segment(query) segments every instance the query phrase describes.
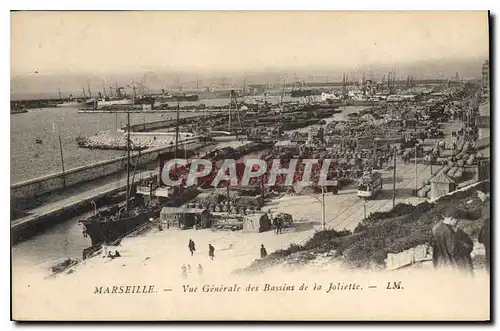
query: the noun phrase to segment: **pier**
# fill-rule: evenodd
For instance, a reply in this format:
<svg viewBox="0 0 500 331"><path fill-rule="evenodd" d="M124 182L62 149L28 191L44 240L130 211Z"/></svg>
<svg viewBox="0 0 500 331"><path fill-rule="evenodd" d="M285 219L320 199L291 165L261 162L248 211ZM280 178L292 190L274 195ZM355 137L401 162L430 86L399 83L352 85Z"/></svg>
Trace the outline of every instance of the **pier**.
<svg viewBox="0 0 500 331"><path fill-rule="evenodd" d="M28 215L11 221L11 234L14 243L26 234L20 232L27 227L35 226L44 222L52 221L55 222L59 219L83 207L88 205L92 200L95 203L101 199L109 197L125 189L126 185L126 175L120 178L102 185L97 184L95 188L89 188L83 187L75 190L67 191L66 194L62 193L61 199L42 205L27 212ZM144 171L137 174L134 183L138 183L142 179L150 178L153 172L151 171Z"/></svg>

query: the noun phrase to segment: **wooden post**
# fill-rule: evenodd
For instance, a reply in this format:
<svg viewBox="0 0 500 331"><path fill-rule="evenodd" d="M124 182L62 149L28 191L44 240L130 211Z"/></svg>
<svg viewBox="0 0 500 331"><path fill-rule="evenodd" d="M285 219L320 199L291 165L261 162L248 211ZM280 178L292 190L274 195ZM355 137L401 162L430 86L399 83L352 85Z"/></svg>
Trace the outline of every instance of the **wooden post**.
<svg viewBox="0 0 500 331"><path fill-rule="evenodd" d="M324 232L326 228L325 211L325 197L324 186L322 186L322 216L323 230Z"/></svg>
<svg viewBox="0 0 500 331"><path fill-rule="evenodd" d="M177 158L178 148L179 130L179 121L180 103L178 99L177 100L177 108L176 121L176 125L175 144L175 154L174 158ZM176 168L177 168L176 164L175 167Z"/></svg>
<svg viewBox="0 0 500 331"><path fill-rule="evenodd" d="M64 187L66 187L66 183L65 170L63 154L62 145L61 136L59 136L59 137L60 155L62 168L63 176L63 183Z"/></svg>
<svg viewBox="0 0 500 331"><path fill-rule="evenodd" d="M363 202L364 208L364 219L365 221L367 217L366 214L366 199L363 199L364 203Z"/></svg>
<svg viewBox="0 0 500 331"><path fill-rule="evenodd" d="M394 149L393 166L393 199L392 197L393 203L392 202L393 208L395 207L396 189L396 163L397 153L397 149Z"/></svg>
<svg viewBox="0 0 500 331"><path fill-rule="evenodd" d="M130 175L130 128L130 113L131 112L127 111L127 140L126 144L127 150L127 172L126 191L127 189L126 196L126 210L128 211L129 206L130 192L130 183L129 179Z"/></svg>
<svg viewBox="0 0 500 331"><path fill-rule="evenodd" d="M418 144L416 144L415 147L415 196L418 196L418 177L417 160L417 148Z"/></svg>

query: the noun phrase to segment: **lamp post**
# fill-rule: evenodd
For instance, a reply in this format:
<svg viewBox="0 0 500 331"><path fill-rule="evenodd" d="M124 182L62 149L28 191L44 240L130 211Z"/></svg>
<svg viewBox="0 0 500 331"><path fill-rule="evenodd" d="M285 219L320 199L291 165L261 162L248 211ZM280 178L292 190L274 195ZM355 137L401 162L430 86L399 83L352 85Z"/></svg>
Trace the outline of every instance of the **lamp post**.
<svg viewBox="0 0 500 331"><path fill-rule="evenodd" d="M96 204L92 199L91 203L94 207L94 216L97 215L97 209Z"/></svg>
<svg viewBox="0 0 500 331"><path fill-rule="evenodd" d="M364 219L365 221L367 217L366 214L366 199L363 199L364 213Z"/></svg>
<svg viewBox="0 0 500 331"><path fill-rule="evenodd" d="M415 147L415 196L418 196L418 175L417 160L417 156L418 148L419 144L416 144Z"/></svg>
<svg viewBox="0 0 500 331"><path fill-rule="evenodd" d="M324 186L322 186L322 203L321 201L322 207L322 216L323 232L326 228L325 217L325 197Z"/></svg>
<svg viewBox="0 0 500 331"><path fill-rule="evenodd" d="M322 186L322 199L319 199L319 198L315 196L311 196L319 202L321 203L322 209L322 223L323 231L326 230L326 225L325 208L325 197L324 186Z"/></svg>

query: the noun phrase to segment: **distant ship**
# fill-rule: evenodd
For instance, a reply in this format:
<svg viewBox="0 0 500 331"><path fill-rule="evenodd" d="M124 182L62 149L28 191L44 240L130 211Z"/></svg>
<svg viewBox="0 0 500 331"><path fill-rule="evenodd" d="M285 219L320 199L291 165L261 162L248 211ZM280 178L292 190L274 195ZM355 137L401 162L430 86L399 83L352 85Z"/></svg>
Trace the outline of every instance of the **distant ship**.
<svg viewBox="0 0 500 331"><path fill-rule="evenodd" d="M342 97L341 96L334 93L329 93L323 92L321 95L321 99L322 101L326 101L329 104L334 105L338 105L343 103Z"/></svg>
<svg viewBox="0 0 500 331"><path fill-rule="evenodd" d="M135 102L131 99L125 98L118 99L105 98L98 100L98 104L97 102L98 107L108 106L119 105L133 105L134 103Z"/></svg>
<svg viewBox="0 0 500 331"><path fill-rule="evenodd" d="M173 95L169 94L167 95L161 95L156 97L158 102L171 102L175 101L186 102L195 102L199 101L199 95L195 94L191 94Z"/></svg>
<svg viewBox="0 0 500 331"><path fill-rule="evenodd" d="M301 97L312 96L313 94L311 89L296 89L291 91L291 97Z"/></svg>
<svg viewBox="0 0 500 331"><path fill-rule="evenodd" d="M89 109L96 109L98 106L98 101L96 100L90 99L88 100L78 100L72 101L74 100L65 101L56 105L57 108L68 108Z"/></svg>
<svg viewBox="0 0 500 331"><path fill-rule="evenodd" d="M154 97L148 96L141 96L133 99L133 104L136 105L154 105L155 101L156 101Z"/></svg>

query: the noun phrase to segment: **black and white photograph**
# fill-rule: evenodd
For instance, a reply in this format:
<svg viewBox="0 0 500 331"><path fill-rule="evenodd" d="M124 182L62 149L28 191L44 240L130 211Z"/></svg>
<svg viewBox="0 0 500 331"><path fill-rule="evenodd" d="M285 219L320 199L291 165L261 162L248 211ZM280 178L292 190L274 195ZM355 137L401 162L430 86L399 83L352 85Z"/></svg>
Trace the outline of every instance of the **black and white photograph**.
<svg viewBox="0 0 500 331"><path fill-rule="evenodd" d="M490 15L489 11L282 11L11 11L10 16L10 211L12 319L16 321L291 321L490 321L491 216Z"/></svg>

